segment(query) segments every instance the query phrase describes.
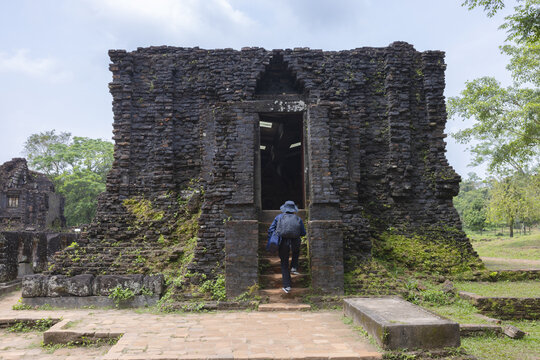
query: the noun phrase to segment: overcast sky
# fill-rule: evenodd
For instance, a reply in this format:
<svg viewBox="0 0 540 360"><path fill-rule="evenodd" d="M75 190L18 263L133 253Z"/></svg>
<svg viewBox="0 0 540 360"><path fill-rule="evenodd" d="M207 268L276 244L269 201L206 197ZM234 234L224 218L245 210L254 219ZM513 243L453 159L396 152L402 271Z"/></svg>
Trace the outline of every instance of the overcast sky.
<svg viewBox="0 0 540 360"><path fill-rule="evenodd" d="M506 34L497 28L515 5L515 1L507 1L507 9L493 18L487 18L481 9L470 11L460 5L460 0L199 0L0 0L0 163L22 155L23 143L30 134L53 129L70 132L74 135L111 140L112 133L112 98L108 91L108 83L111 79L107 50L112 49L134 50L138 47L161 45L208 48L236 48L258 46L268 49L308 47L326 50L341 50L367 46L384 47L395 41L405 41L414 45L417 50L442 50L446 52L446 97L455 96L464 88L465 81L487 75L494 76L506 85L512 81L505 67L508 58L500 54L498 47L503 43ZM483 176L483 169L466 167L470 159L465 146L456 144L448 138L447 155L452 166L463 176L474 170ZM447 134L464 126L462 121L448 121Z"/></svg>

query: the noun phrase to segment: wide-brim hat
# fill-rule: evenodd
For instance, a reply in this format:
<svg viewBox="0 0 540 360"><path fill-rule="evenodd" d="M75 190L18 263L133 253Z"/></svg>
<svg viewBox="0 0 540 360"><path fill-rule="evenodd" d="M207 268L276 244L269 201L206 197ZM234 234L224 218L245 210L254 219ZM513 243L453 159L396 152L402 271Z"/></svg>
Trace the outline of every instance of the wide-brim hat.
<svg viewBox="0 0 540 360"><path fill-rule="evenodd" d="M286 201L280 208L280 209L283 213L290 212L298 212L298 208L294 202L295 201Z"/></svg>

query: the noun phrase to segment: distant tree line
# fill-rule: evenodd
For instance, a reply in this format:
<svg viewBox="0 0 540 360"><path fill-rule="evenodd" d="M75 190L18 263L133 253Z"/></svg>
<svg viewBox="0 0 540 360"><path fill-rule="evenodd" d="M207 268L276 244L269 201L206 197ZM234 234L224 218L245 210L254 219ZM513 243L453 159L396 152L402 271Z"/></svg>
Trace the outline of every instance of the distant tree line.
<svg viewBox="0 0 540 360"><path fill-rule="evenodd" d="M95 214L98 195L104 191L106 186L106 176L112 165L114 145L110 142L99 139L93 139L85 137L75 137L66 132L57 133L52 130L31 135L24 144L24 151L31 169L44 173L54 182L56 192L64 196L65 200L64 212L68 226L73 226L90 223Z"/></svg>
<svg viewBox="0 0 540 360"><path fill-rule="evenodd" d="M454 204L466 229L481 232L488 229L497 229L508 228L511 238L515 229L525 232L540 224L540 174L523 174L519 173L499 179L492 177L482 180L475 173L470 173L467 179L461 182L459 195L454 198Z"/></svg>

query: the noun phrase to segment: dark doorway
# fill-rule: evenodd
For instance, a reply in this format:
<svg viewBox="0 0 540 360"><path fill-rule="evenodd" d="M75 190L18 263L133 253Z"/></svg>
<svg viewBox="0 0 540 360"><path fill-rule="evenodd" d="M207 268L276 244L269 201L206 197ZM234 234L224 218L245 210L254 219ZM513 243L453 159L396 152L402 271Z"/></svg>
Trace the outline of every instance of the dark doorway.
<svg viewBox="0 0 540 360"><path fill-rule="evenodd" d="M261 194L262 210L277 210L286 200L293 200L299 208L304 208L303 135L303 113L278 114L272 113L268 114L260 114L259 118L260 138Z"/></svg>

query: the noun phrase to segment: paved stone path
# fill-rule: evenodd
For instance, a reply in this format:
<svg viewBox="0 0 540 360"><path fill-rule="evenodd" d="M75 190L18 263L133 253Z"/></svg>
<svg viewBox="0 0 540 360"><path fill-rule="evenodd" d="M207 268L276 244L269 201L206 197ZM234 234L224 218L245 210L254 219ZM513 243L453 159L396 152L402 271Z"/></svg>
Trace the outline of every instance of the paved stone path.
<svg viewBox="0 0 540 360"><path fill-rule="evenodd" d="M70 331L91 332L119 332L124 334L117 344L110 349L103 359L278 359L382 359L381 354L349 325L344 324L341 311L307 312L222 312L195 314L157 314L128 310L29 310L15 311L10 308L20 298L20 293L13 293L0 298L0 318L40 318L55 317L73 321ZM30 349L2 350L0 359L44 358L35 347ZM100 355L80 353L77 359L101 358ZM0 338L0 350L7 346ZM65 358L51 353L49 358Z"/></svg>

